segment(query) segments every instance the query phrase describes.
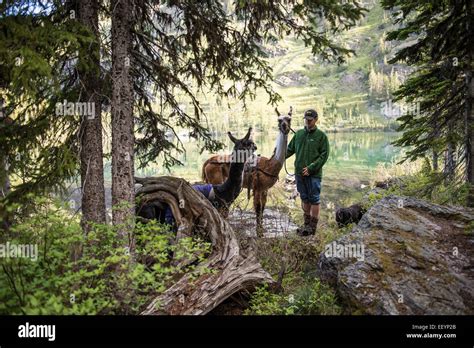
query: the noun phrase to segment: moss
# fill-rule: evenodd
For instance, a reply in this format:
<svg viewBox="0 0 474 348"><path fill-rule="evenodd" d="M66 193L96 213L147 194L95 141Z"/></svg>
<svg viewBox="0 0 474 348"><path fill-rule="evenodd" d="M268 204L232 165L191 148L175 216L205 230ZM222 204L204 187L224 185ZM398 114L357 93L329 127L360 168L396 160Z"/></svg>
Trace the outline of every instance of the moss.
<svg viewBox="0 0 474 348"><path fill-rule="evenodd" d="M470 236L474 235L474 221L471 221L466 227L464 231L465 234L469 236Z"/></svg>

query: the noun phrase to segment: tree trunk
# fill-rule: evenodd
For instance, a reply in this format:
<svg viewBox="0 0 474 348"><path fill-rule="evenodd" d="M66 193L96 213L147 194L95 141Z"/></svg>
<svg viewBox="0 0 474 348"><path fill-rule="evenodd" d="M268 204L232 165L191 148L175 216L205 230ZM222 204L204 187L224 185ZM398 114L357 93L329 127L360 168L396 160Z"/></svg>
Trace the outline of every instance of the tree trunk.
<svg viewBox="0 0 474 348"><path fill-rule="evenodd" d="M468 94L466 100L466 163L467 181L470 185L467 201L467 206L474 207L474 111L472 106L474 99L474 81L472 77L474 66L473 68L474 60L474 45L468 45L469 53L469 61L467 62L466 77L466 81L468 89ZM472 18L474 15L474 1L467 1L468 18ZM472 21L468 21L468 37L472 37L473 33Z"/></svg>
<svg viewBox="0 0 474 348"><path fill-rule="evenodd" d="M80 133L81 145L80 154L81 164L82 208L82 226L86 235L90 228L90 223L105 223L106 217L103 164L102 126L101 117L101 108L100 65L100 54L98 20L98 0L83 0L79 2L79 20L94 33L95 39L94 43L90 44L81 51L79 66L88 68L79 68L79 74L83 88L81 92L82 98L82 102L92 103L93 107L93 113L89 115L82 115L82 119Z"/></svg>
<svg viewBox="0 0 474 348"><path fill-rule="evenodd" d="M2 199L6 197L10 191L10 185L8 168L8 164L7 159L3 154L0 158L0 199Z"/></svg>
<svg viewBox="0 0 474 348"><path fill-rule="evenodd" d="M454 178L455 162L455 146L452 142L448 142L446 152L445 150L444 167L444 173L446 180L447 184L448 183Z"/></svg>
<svg viewBox="0 0 474 348"><path fill-rule="evenodd" d="M10 184L9 175L8 162L6 154L0 152L0 203L10 192ZM5 209L3 203L0 206L0 216L1 220L0 225L0 229L7 230L10 225L8 221L8 215ZM0 127L5 127L6 123L4 119L0 118Z"/></svg>
<svg viewBox="0 0 474 348"><path fill-rule="evenodd" d="M433 151L432 158L433 162L433 166L432 167L434 172L437 172L439 168L438 167L438 163L439 155L438 150L434 148L432 151ZM434 123L434 128L433 126L434 132L434 136L436 137L440 136L439 135L438 116L435 116Z"/></svg>
<svg viewBox="0 0 474 348"><path fill-rule="evenodd" d="M433 150L432 157L432 168L434 172L438 171L438 158L439 156L437 151L435 150Z"/></svg>
<svg viewBox="0 0 474 348"><path fill-rule="evenodd" d="M4 145L3 149L0 147L0 201L1 203L10 192L10 182L9 177L8 148ZM4 107L4 102L3 98L0 98L0 132L7 127L13 122L11 118L7 116ZM0 216L1 220L0 227L1 229L8 230L10 225L8 219L8 214L5 209L4 204L0 204Z"/></svg>
<svg viewBox="0 0 474 348"><path fill-rule="evenodd" d="M240 246L232 228L221 216L211 203L189 185L185 180L171 177L161 177L157 178L135 179L144 186L136 192L140 198L140 204L156 200L169 204L178 225L178 236L188 236L201 235L212 243L212 251L206 260L197 266L214 271L210 273L205 273L196 279L191 279L189 274L184 275L161 295L152 301L142 314L146 315L167 314L177 315L182 314L191 315L207 314L232 295L243 290L253 290L257 284L267 283L273 286L274 282L270 275L261 267L251 247L244 247Z"/></svg>
<svg viewBox="0 0 474 348"><path fill-rule="evenodd" d="M10 191L9 171L8 166L8 161L6 148L4 153L3 149L0 153L0 200L6 197ZM0 129L6 127L11 123L11 119L4 114L3 105L3 99L0 99Z"/></svg>
<svg viewBox="0 0 474 348"><path fill-rule="evenodd" d="M134 246L132 230L133 230L134 208L134 131L133 108L133 83L130 69L131 65L132 29L135 6L134 1L119 1L113 0L111 4L112 20L112 98L111 102L112 122L112 186L113 224L119 227L119 237L125 246L133 250Z"/></svg>

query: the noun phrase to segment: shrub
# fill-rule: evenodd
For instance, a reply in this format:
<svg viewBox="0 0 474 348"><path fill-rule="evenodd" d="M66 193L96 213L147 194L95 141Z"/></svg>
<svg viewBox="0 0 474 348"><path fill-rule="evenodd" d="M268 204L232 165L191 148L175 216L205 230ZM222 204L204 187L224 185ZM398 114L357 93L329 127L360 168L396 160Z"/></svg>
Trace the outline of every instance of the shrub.
<svg viewBox="0 0 474 348"><path fill-rule="evenodd" d="M321 283L318 278L308 278L299 286L293 289L291 293L276 294L269 291L268 284L258 288L252 295L249 303L250 305L244 314L251 315L289 315L293 314L302 315L333 315L341 313L341 309L337 302L336 297L333 291L328 285Z"/></svg>
<svg viewBox="0 0 474 348"><path fill-rule="evenodd" d="M195 269L195 263L207 255L211 245L202 241L185 238L175 245L171 244L172 236L167 226L152 222L145 225L137 223L135 228L136 248L136 260L143 262L132 261L127 251L118 244L116 229L110 225L95 225L87 236L83 235L78 217L72 217L61 207L43 198L36 198L38 211L13 226L9 232L1 237L0 243L14 245L34 244L38 247L37 260L22 258L0 258L0 314L137 314L149 303L151 299L166 289L170 282L184 272L206 272L201 269ZM174 256L170 263L170 255Z"/></svg>

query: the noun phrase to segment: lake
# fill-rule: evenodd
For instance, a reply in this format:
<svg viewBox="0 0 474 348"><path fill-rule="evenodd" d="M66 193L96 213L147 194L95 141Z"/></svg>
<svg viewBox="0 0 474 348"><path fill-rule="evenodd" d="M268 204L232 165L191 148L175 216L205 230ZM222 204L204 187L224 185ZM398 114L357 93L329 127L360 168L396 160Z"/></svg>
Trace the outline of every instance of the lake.
<svg viewBox="0 0 474 348"><path fill-rule="evenodd" d="M329 158L323 170L322 191L326 200L341 204L346 204L350 203L355 192L368 185L378 165L383 164L392 164L401 158L402 150L390 144L399 137L400 133L388 132L343 132L339 133L327 133L330 144L330 153ZM201 167L205 160L210 157L210 152L199 153L199 147L196 141L183 137L182 140L187 153L176 156L185 166L176 166L169 171L162 167L160 163L150 163L148 167L142 170L137 170L136 176L151 176L170 175L184 178L191 182L201 181ZM275 143L277 132L264 133L256 131L253 136L258 148L257 153L267 157L271 156ZM223 134L218 138L226 145L224 153L230 153L233 143ZM287 160L287 169L289 173L294 174L294 157ZM284 168L280 173L280 183L283 183L287 175ZM110 180L110 174L106 173L107 179ZM241 133L237 137L243 136L245 132ZM294 136L290 133L289 140Z"/></svg>

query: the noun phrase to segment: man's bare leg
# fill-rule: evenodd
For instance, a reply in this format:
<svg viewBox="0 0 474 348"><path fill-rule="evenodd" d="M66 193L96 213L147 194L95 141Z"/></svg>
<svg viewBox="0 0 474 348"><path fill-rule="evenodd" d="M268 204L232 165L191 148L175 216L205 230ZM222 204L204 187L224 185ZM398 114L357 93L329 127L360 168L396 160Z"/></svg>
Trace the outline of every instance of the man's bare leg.
<svg viewBox="0 0 474 348"><path fill-rule="evenodd" d="M310 213L311 217L315 217L315 218L319 219L320 211L320 204L312 205L308 204L310 207Z"/></svg>
<svg viewBox="0 0 474 348"><path fill-rule="evenodd" d="M314 204L310 206L310 223L308 229L309 229L308 234L310 235L314 235L316 231L318 222L319 220L320 208L320 204Z"/></svg>
<svg viewBox="0 0 474 348"><path fill-rule="evenodd" d="M312 205L310 203L302 202L302 208L304 212L305 215L312 215L311 213L311 209Z"/></svg>

